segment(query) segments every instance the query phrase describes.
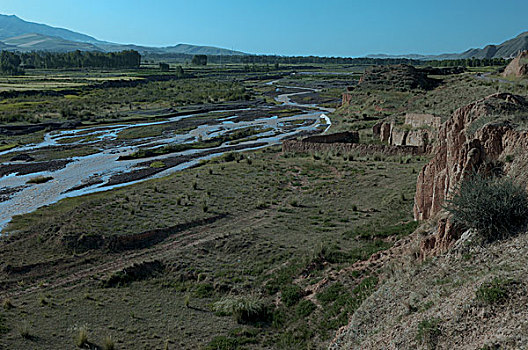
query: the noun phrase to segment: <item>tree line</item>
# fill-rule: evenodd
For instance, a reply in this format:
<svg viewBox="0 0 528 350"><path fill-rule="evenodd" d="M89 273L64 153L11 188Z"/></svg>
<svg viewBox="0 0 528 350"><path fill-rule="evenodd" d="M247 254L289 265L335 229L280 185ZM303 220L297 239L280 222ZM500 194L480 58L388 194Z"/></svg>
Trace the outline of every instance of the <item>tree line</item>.
<svg viewBox="0 0 528 350"><path fill-rule="evenodd" d="M449 60L435 60L425 61L426 64L435 67L475 67L498 66L504 66L508 64L509 60L502 58L483 58L481 59L472 57L474 58L459 59Z"/></svg>
<svg viewBox="0 0 528 350"><path fill-rule="evenodd" d="M138 51L132 50L106 53L100 52L84 52L79 50L75 51L63 53L45 52L37 52L21 53L4 51L0 52L0 73L7 74L18 74L23 73L23 68L56 69L79 68L106 68L135 69L139 68L141 63L141 56Z"/></svg>
<svg viewBox="0 0 528 350"><path fill-rule="evenodd" d="M213 64L241 64L250 65L261 64L274 65L279 64L283 65L290 64L338 64L361 65L386 65L407 64L417 66L450 67L471 67L494 66L504 66L510 61L503 58L475 58L459 59L437 60L421 60L402 58L376 58L364 57L360 58L342 57L297 56L256 55L235 55L231 56L213 55L206 55L206 62ZM147 53L144 58L148 60L159 61L169 61L181 63L186 63L197 64L196 56L185 54L157 54Z"/></svg>

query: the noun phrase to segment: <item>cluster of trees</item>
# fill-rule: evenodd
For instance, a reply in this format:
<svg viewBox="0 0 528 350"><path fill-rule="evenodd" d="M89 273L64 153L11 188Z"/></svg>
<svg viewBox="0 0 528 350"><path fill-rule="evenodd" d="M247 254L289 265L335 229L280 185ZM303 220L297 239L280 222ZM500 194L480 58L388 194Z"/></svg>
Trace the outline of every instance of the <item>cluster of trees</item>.
<svg viewBox="0 0 528 350"><path fill-rule="evenodd" d="M468 58L466 59L444 60L437 60L425 61L426 64L435 67L474 67L497 66L503 66L508 65L509 61L503 58L484 58L480 59L476 58Z"/></svg>
<svg viewBox="0 0 528 350"><path fill-rule="evenodd" d="M0 52L0 73L5 74L18 74L23 73L23 68L59 69L70 68L108 68L135 69L140 67L141 60L141 56L137 51L131 50L126 51L105 53L101 52L88 52L76 51L64 53L40 52L18 53L4 51Z"/></svg>
<svg viewBox="0 0 528 350"><path fill-rule="evenodd" d="M208 61L208 56L206 55L201 54L199 55L194 55L191 62L193 65L197 65L206 66Z"/></svg>
<svg viewBox="0 0 528 350"><path fill-rule="evenodd" d="M449 67L470 67L493 66L503 66L507 64L508 60L501 58L485 58L481 59L475 58L448 60L418 60L402 58L370 58L366 57L362 58L332 57L304 56L293 56L289 57L285 56L263 55L232 55L234 56L204 55L172 54L146 54L147 59L155 61L169 61L173 62L186 63L190 62L195 65L200 65L200 59L204 60L205 64L209 63L216 64L229 64L233 63L244 64L249 67L252 65L301 64L339 64L362 65L384 65L407 64L418 66ZM201 58L197 56L205 56Z"/></svg>
<svg viewBox="0 0 528 350"><path fill-rule="evenodd" d="M267 64L271 65L280 64L298 64L302 63L321 64L329 63L336 64L367 65L383 65L400 64L404 63L409 64L418 65L421 61L397 58L386 59L368 58L325 57L311 56L297 56L293 57L269 55L234 55L230 56L216 55L206 55L207 60L206 63L219 64L244 64L248 65L257 64ZM144 59L155 61L168 61L182 63L186 63L190 62L195 65L195 57L203 55L175 54L160 54L146 53Z"/></svg>
<svg viewBox="0 0 528 350"><path fill-rule="evenodd" d="M19 53L21 60L24 67L51 69L58 68L139 68L141 61L141 56L136 50L130 50L119 52L112 52L108 53L98 52L85 52L77 50L77 51L63 53L41 52Z"/></svg>
<svg viewBox="0 0 528 350"><path fill-rule="evenodd" d="M0 51L0 73L3 74L13 75L22 73L20 66L21 61L19 56L14 53L6 51Z"/></svg>
<svg viewBox="0 0 528 350"><path fill-rule="evenodd" d="M174 69L175 74L174 75L178 77L184 77L185 75L185 73L182 67L180 66L176 66ZM171 70L170 66L168 63L160 62L159 65L160 71L165 72L170 72Z"/></svg>

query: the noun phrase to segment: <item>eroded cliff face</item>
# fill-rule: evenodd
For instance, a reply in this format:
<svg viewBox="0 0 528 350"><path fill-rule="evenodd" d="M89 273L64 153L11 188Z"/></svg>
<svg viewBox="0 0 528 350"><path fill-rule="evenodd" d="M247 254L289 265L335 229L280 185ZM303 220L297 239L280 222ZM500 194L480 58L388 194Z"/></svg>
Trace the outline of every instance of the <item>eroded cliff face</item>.
<svg viewBox="0 0 528 350"><path fill-rule="evenodd" d="M506 307L486 309L475 298L475 290L499 275L524 280L527 272L526 265L528 235L524 234L487 247L476 246L470 260L460 259L456 245L449 254L441 256L427 264L407 265L386 280L384 284L356 310L347 326L339 330L329 349L400 349L421 348L427 345L417 338L418 329L424 320L440 319L442 335L431 344L440 349L457 348L471 349L482 348L488 344L507 344L514 349L527 341L519 337L520 318L527 302L527 294L523 292L511 297ZM464 177L476 172L501 173L513 178L521 183L528 184L528 131L524 131L528 122L528 102L525 98L509 94L494 94L459 109L440 127L439 136L433 150L433 157L420 173L418 179L414 212L417 219L430 221L435 231L423 239L419 247L422 257L440 253L451 247L461 234L450 223L446 213L442 208L444 202ZM415 250L421 231L408 237L409 241L400 245L401 254L412 254L412 260L420 254ZM392 256L391 271L405 264L401 255L399 260ZM441 280L452 280L445 284Z"/></svg>
<svg viewBox="0 0 528 350"><path fill-rule="evenodd" d="M505 69L502 75L505 77L528 77L528 51L523 51L519 53L519 54Z"/></svg>
<svg viewBox="0 0 528 350"><path fill-rule="evenodd" d="M418 176L414 210L415 219L420 220L434 219L438 221L436 233L425 238L422 244L422 254L426 256L444 251L458 238L460 233L450 223L442 211L445 201L453 192L463 178L476 172L481 173L500 172L511 176L521 181L526 181L526 172L528 168L528 132L516 131L515 118L510 122L503 116L514 115L518 120L528 119L528 102L522 97L505 93L499 93L487 97L459 109L440 128L437 141L432 152L433 158L422 170ZM503 120L499 123L493 120L497 116L501 116L495 120Z"/></svg>

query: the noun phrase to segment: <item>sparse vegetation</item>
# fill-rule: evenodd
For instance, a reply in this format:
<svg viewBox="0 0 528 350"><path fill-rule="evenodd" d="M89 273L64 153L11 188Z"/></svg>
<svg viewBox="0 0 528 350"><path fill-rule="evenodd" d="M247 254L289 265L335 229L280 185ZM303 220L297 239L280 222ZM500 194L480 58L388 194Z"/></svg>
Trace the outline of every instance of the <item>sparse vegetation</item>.
<svg viewBox="0 0 528 350"><path fill-rule="evenodd" d="M16 307L5 312L6 325L27 316L39 337L35 344L46 342L50 334L60 347L69 347L79 327L63 320L74 320L94 330L84 336L91 347L105 347L104 333L119 337L118 348L151 347L192 349L202 346L206 348L326 348L338 328L346 324L361 304L377 287L377 271L338 275L329 284L321 283L329 272L341 271L381 250L390 248L395 240L412 232L416 224L412 221L412 196L417 172L426 161L424 157L405 157L400 164L397 156L346 154L335 152L321 152L316 155L281 153L279 146L245 153L230 152L173 175L87 196L70 198L15 218L9 227L11 250L0 250L2 263L17 272L1 281L20 294L13 301ZM32 114L35 122L67 118L89 124L159 119L162 123L120 131L118 142L134 144L140 138L152 138L151 150L155 149L157 138L189 131L204 123L231 115L218 112L199 114L176 122L163 120L176 113L230 101L258 103L264 95L268 101L276 95L275 87L262 84L255 74L225 72L212 66L187 68L185 73L196 77L164 81L151 81L128 87L111 87L103 91L87 89L80 94L64 97L15 97L5 100L6 119L16 107L21 113L16 122L23 122ZM311 87L326 86L320 94L314 93L297 101L318 103L324 99L333 108L344 88L357 76L289 76L284 82ZM229 134L229 138L212 140L233 143L249 140L268 129L246 128ZM289 115L303 111L277 106L262 115ZM167 157L156 161L145 159L146 169L171 167ZM22 337L0 338L0 346L22 347ZM164 262L160 269L130 268L156 259ZM76 146L64 144L59 150L62 156L75 157ZM365 130L373 125L374 120L360 120L352 129ZM38 162L56 155L42 151L32 155ZM40 115L34 113L36 104L46 100ZM86 141L95 143L91 152L102 144L93 139ZM11 254L15 250L28 252L22 256ZM108 330L100 331L102 318ZM80 131L76 142L87 137ZM23 294L34 288L39 294ZM57 286L51 294L48 284ZM189 144L208 141L206 137ZM256 117L242 114L239 119ZM347 67L331 67L339 71Z"/></svg>
<svg viewBox="0 0 528 350"><path fill-rule="evenodd" d="M53 177L49 176L41 176L30 179L26 182L29 184L42 184L47 182L53 180Z"/></svg>
<svg viewBox="0 0 528 350"><path fill-rule="evenodd" d="M161 161L155 161L150 164L150 168L163 168L167 165Z"/></svg>

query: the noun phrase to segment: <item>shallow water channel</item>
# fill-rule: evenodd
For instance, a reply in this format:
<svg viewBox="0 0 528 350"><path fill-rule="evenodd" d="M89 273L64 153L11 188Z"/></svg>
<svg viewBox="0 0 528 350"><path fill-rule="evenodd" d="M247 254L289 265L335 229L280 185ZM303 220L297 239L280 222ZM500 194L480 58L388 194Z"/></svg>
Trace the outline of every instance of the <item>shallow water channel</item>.
<svg viewBox="0 0 528 350"><path fill-rule="evenodd" d="M0 197L0 232L4 229L14 216L31 212L43 206L54 203L64 198L113 189L151 178L163 176L192 166L203 160L221 155L227 151L240 151L260 148L281 143L282 139L306 132L322 129L326 132L332 123L325 114L334 110L313 105L305 105L292 102L289 97L317 91L313 89L286 86L276 87L302 89L306 91L278 95L275 99L283 105L313 109L302 114L285 117L274 116L249 120L238 120L237 114L247 110L238 110L222 111L227 117L216 119L213 124L209 121L183 134L167 134L160 137L147 137L134 140L133 146L128 142L119 142L117 134L127 129L176 122L182 119L196 117L195 115L178 116L161 121L93 127L71 130L48 132L41 143L22 146L6 151L0 152L0 156L12 153L29 152L45 148L51 153L55 147L58 151L65 144L83 146L92 144L101 146L97 153L85 156L72 157L66 165L55 170L30 173L26 175L11 173L0 178L0 193L8 193ZM153 147L205 140L248 127L258 128L263 131L251 136L251 140L239 142L235 147L229 142L224 142L221 146L202 149L195 149L148 158L128 160L118 160L119 157L131 154L141 147ZM147 162L163 161L180 155L183 160L177 164L137 180L133 178L117 183L108 183L113 176L132 172L145 167ZM27 182L39 176L52 177L50 181L38 184L32 184ZM16 164L30 164L17 161L1 163L0 167Z"/></svg>

